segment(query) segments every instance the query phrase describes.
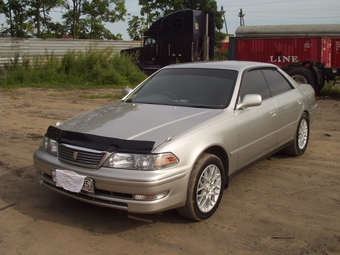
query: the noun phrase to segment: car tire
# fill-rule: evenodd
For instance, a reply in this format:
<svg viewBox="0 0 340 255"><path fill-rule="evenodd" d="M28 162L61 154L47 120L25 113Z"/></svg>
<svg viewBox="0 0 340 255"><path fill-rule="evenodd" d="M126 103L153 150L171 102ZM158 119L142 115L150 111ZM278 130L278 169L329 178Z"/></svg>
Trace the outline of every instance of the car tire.
<svg viewBox="0 0 340 255"><path fill-rule="evenodd" d="M191 174L188 186L186 205L176 210L182 216L195 221L201 221L206 219L213 215L217 209L221 201L224 189L225 173L224 167L221 161L217 156L207 153L203 153L199 158L195 164Z"/></svg>
<svg viewBox="0 0 340 255"><path fill-rule="evenodd" d="M303 155L307 148L309 139L309 118L307 114L303 113L298 123L298 126L296 131L295 134L293 143L285 148L284 151L288 154L294 156L299 156Z"/></svg>
<svg viewBox="0 0 340 255"><path fill-rule="evenodd" d="M302 84L310 84L314 89L317 93L319 91L318 88L317 83L316 85L315 79L311 71L305 68L291 68L285 70L287 74L289 74L297 83Z"/></svg>

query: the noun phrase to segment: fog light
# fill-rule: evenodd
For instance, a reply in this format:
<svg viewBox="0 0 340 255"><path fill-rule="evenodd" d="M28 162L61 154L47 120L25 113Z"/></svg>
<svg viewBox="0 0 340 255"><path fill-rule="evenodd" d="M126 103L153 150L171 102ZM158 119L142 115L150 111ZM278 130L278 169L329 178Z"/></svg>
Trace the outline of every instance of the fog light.
<svg viewBox="0 0 340 255"><path fill-rule="evenodd" d="M158 193L160 194L150 195L144 195L136 194L138 195L133 195L133 197L135 200L144 201L152 201L161 199L165 197L169 194L169 191L165 191L167 192Z"/></svg>

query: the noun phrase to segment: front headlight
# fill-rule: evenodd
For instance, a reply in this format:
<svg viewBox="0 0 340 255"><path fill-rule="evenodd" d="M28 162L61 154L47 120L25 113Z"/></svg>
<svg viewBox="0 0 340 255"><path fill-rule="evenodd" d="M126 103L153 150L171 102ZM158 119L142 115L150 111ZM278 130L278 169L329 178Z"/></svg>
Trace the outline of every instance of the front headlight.
<svg viewBox="0 0 340 255"><path fill-rule="evenodd" d="M175 155L171 153L153 154L139 154L119 153L115 153L106 160L105 166L113 168L127 169L138 170L156 170L161 169L175 165L180 161Z"/></svg>
<svg viewBox="0 0 340 255"><path fill-rule="evenodd" d="M45 136L44 137L41 145L41 149L56 156L57 156L58 146L57 141L54 140Z"/></svg>

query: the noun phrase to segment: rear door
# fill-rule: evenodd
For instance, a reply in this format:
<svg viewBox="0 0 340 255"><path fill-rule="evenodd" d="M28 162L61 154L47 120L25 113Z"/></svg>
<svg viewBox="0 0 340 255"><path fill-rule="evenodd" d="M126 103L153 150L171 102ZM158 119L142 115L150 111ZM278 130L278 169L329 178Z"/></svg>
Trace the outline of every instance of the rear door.
<svg viewBox="0 0 340 255"><path fill-rule="evenodd" d="M265 69L262 71L268 83L271 94L277 106L278 122L279 129L278 130L278 142L277 146L279 147L285 144L293 139L296 131L298 121L300 116L303 109L302 102L302 97L298 90L294 88L284 76L277 70L275 68L271 69Z"/></svg>

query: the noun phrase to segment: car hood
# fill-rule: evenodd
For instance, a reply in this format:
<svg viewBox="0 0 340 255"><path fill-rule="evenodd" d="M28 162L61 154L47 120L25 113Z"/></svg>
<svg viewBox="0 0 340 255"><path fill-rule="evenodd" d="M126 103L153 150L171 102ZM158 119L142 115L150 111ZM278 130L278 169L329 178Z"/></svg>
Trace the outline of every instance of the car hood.
<svg viewBox="0 0 340 255"><path fill-rule="evenodd" d="M58 128L65 130L102 136L130 140L135 140L154 141L156 147L163 142L169 137L173 136L221 112L221 109L210 109L172 106L145 104L139 104L121 102L94 110L68 120L62 123Z"/></svg>

